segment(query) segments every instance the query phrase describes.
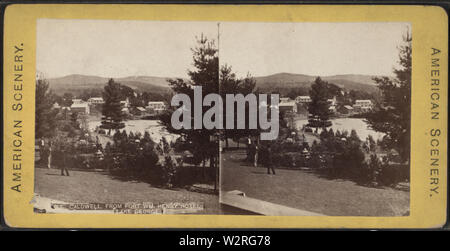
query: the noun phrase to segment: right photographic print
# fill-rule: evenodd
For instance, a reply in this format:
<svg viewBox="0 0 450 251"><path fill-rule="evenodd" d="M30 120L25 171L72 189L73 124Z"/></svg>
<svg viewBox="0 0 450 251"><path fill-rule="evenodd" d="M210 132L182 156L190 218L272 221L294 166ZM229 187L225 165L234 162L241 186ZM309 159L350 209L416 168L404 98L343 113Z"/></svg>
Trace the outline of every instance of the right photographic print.
<svg viewBox="0 0 450 251"><path fill-rule="evenodd" d="M227 129L222 131L220 139L220 201L226 211L244 215L299 216L408 216L410 212L410 170L412 35L410 24L397 22L349 23L288 23L220 22L219 27L219 83L221 96L234 93L234 99L226 99L227 114L224 118ZM236 107L234 114L228 114L229 107Z"/></svg>

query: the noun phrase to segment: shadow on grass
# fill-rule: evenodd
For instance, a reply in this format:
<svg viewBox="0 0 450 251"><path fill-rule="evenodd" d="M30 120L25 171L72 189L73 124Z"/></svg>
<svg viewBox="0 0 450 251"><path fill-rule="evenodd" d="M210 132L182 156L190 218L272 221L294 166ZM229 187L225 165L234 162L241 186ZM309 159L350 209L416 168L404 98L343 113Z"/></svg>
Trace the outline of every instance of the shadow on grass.
<svg viewBox="0 0 450 251"><path fill-rule="evenodd" d="M382 177L376 182L369 176L367 172L351 170L343 170L331 168L323 168L319 169L311 169L310 173L314 175L319 178L341 182L351 182L359 186L378 189L383 189L390 188L402 191L409 192L409 187L398 185L405 179L394 176L386 178L387 177Z"/></svg>
<svg viewBox="0 0 450 251"><path fill-rule="evenodd" d="M161 167L156 167L141 169L122 168L110 170L107 175L116 180L128 182L141 182L146 183L154 187L175 190L192 186L194 184L214 184L215 176L216 171L211 168L207 167L204 169L198 166L184 166L178 168L172 176L168 176Z"/></svg>
<svg viewBox="0 0 450 251"><path fill-rule="evenodd" d="M256 174L263 174L267 175L268 174L267 171L260 170L262 171L251 171L251 173Z"/></svg>
<svg viewBox="0 0 450 251"><path fill-rule="evenodd" d="M371 188L381 189L392 188L397 190L409 192L409 186L402 185L398 184L405 180L404 175L401 175L389 173L390 177L384 177L383 180L377 183L370 179L368 173L359 170L351 169L350 170L331 168L322 168L318 169L310 168L293 167L275 166L275 171L276 169L297 171L305 173L309 173L319 178L330 180L338 182L351 182L359 186ZM254 168L254 166L244 158L240 159L233 159L229 160L238 164L239 166L247 168ZM256 174L266 174L267 167L262 163L257 167L262 169L259 171L251 171L251 173Z"/></svg>

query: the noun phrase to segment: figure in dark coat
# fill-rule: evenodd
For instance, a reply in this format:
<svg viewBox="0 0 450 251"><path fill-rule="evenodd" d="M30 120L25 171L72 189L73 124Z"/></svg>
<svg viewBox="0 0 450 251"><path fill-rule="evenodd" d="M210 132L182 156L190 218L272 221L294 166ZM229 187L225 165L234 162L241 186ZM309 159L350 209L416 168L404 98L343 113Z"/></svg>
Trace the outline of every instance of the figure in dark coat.
<svg viewBox="0 0 450 251"><path fill-rule="evenodd" d="M68 149L67 150L64 146L61 152L62 154L61 153L62 160L62 164L60 165L61 171L61 175L64 176L64 171L68 177L69 175L70 177L69 172L67 166L67 154L69 154Z"/></svg>
<svg viewBox="0 0 450 251"><path fill-rule="evenodd" d="M271 147L270 144L267 148L267 154L266 152L267 156L266 155L267 159L267 164L266 162L267 168L267 172L269 175L271 170L273 175L274 174L275 176L275 172L273 164Z"/></svg>

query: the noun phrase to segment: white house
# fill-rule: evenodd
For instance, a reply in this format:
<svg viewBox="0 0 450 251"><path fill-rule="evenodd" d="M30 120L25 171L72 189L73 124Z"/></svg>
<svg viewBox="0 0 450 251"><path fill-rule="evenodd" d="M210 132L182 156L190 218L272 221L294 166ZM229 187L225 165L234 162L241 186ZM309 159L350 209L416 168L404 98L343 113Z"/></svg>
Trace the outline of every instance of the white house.
<svg viewBox="0 0 450 251"><path fill-rule="evenodd" d="M372 110L373 106L372 101L370 100L356 100L354 105L353 106L354 109L362 112L366 112Z"/></svg>
<svg viewBox="0 0 450 251"><path fill-rule="evenodd" d="M130 104L129 101L129 100L127 97L126 100L122 101L120 101L120 105L121 103L123 107L128 108Z"/></svg>
<svg viewBox="0 0 450 251"><path fill-rule="evenodd" d="M88 103L92 105L95 104L101 104L105 103L102 97L92 97L88 99Z"/></svg>
<svg viewBox="0 0 450 251"><path fill-rule="evenodd" d="M348 105L344 105L342 108L342 113L348 114L352 114L354 109L352 106Z"/></svg>
<svg viewBox="0 0 450 251"><path fill-rule="evenodd" d="M90 108L88 103L75 103L75 102L71 105L70 109L72 112L76 112L82 114L90 114Z"/></svg>
<svg viewBox="0 0 450 251"><path fill-rule="evenodd" d="M290 101L288 102L283 102L279 103L278 107L279 107L280 112L286 111L287 112L297 113L297 105L295 101Z"/></svg>
<svg viewBox="0 0 450 251"><path fill-rule="evenodd" d="M145 108L150 109L151 109L158 113L164 111L166 108L166 106L164 102L162 101L149 101L147 107Z"/></svg>
<svg viewBox="0 0 450 251"><path fill-rule="evenodd" d="M297 96L295 100L295 102L304 104L312 102L311 101L311 100L310 96Z"/></svg>
<svg viewBox="0 0 450 251"><path fill-rule="evenodd" d="M72 103L75 104L82 104L86 102L81 99L72 99Z"/></svg>
<svg viewBox="0 0 450 251"><path fill-rule="evenodd" d="M279 99L280 103L286 102L290 102L292 100L288 97L282 97Z"/></svg>

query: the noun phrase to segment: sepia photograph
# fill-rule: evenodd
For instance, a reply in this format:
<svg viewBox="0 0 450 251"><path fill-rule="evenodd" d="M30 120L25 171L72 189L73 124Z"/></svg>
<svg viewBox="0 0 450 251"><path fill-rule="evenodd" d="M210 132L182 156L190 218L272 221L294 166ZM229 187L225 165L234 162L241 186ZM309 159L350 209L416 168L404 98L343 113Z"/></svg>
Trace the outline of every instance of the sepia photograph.
<svg viewBox="0 0 450 251"><path fill-rule="evenodd" d="M269 110L278 114L278 133L275 140L261 140L262 126L252 130L226 130L221 149L221 203L227 206L241 208L243 214L282 216L286 215L309 216L408 216L410 208L410 139L412 30L408 23L276 23L222 22L220 26L220 81L221 89L233 92L278 95L279 102L270 104L259 102L259 109ZM246 119L255 112L248 108Z"/></svg>
<svg viewBox="0 0 450 251"><path fill-rule="evenodd" d="M408 216L410 211L410 138L412 37L410 23L288 23L94 20L59 19L38 19L36 30L35 188L32 202L36 213L173 214L214 214L292 216Z"/></svg>

